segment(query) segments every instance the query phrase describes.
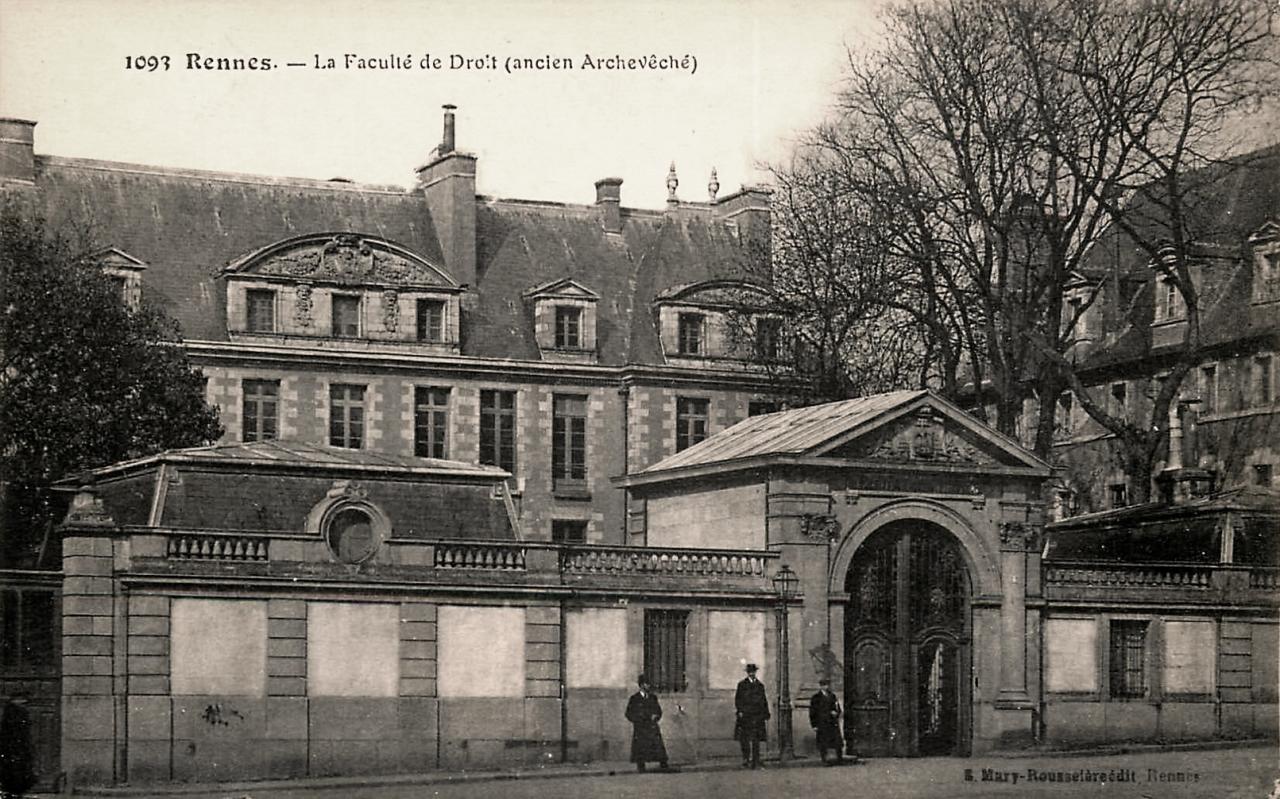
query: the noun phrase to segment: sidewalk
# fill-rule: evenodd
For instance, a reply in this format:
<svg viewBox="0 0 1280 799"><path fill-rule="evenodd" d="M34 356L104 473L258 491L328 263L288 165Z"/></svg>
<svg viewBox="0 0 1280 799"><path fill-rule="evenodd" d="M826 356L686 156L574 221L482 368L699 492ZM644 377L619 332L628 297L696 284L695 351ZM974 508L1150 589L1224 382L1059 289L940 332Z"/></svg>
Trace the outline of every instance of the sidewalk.
<svg viewBox="0 0 1280 799"><path fill-rule="evenodd" d="M588 763L557 763L508 769L475 771L439 771L410 774L296 778L291 779L212 783L160 783L134 786L82 787L72 790L78 796L120 797L181 797L185 795L223 794L234 799L248 795L263 797L274 791L287 790L420 786L581 777L598 777L635 773L635 765L625 760ZM1091 757L1183 751L1203 751L1248 749L1276 745L1275 741L1262 739L1214 741L1162 745L1132 744L1069 750L1041 749L995 751L976 756L984 760L1007 759ZM738 771L741 767L737 756L690 763L673 763L673 770L683 773L726 771ZM785 763L785 768L818 768L823 766L816 757L799 756ZM775 757L765 761L765 769L776 769L784 765ZM56 799L57 793L36 793L29 796L43 799ZM662 773L655 767L650 767L652 773Z"/></svg>

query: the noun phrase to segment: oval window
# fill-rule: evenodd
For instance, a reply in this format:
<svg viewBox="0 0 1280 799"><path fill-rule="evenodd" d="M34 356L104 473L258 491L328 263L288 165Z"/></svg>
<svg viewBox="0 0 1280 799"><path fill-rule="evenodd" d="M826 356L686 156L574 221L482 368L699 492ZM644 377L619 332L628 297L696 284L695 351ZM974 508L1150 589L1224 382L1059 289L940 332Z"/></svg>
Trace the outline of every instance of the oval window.
<svg viewBox="0 0 1280 799"><path fill-rule="evenodd" d="M347 508L336 513L329 522L326 538L327 543L334 556L343 563L354 564L360 563L372 557L379 545L371 516L366 512L357 508Z"/></svg>

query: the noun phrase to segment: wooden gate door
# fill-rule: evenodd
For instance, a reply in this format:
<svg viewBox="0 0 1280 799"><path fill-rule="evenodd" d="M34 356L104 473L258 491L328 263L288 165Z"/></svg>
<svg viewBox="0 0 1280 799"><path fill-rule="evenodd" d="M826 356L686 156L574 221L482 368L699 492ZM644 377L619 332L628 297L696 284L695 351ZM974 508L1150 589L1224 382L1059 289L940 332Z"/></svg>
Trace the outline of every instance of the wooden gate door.
<svg viewBox="0 0 1280 799"><path fill-rule="evenodd" d="M901 522L890 525L868 538L855 557L846 581L851 601L846 615L845 652L846 733L852 750L867 756L964 754L967 750L969 721L968 574L957 543L951 535L928 523Z"/></svg>

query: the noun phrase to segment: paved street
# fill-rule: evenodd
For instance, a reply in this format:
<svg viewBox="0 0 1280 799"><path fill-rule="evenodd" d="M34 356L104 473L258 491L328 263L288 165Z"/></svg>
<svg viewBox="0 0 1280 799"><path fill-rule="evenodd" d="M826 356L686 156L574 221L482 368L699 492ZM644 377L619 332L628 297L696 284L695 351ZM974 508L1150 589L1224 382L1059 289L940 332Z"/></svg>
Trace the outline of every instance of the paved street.
<svg viewBox="0 0 1280 799"><path fill-rule="evenodd" d="M1179 797L1204 797L1214 799L1266 799L1280 773L1280 754L1273 746L1242 749L1042 758L884 759L842 768L801 767L755 771L729 770L640 775L628 770L611 776L535 778L371 787L302 785L270 790L255 789L182 795L187 799L339 799L420 799L424 797L462 799L500 796L504 799L578 798L652 799L656 797L699 797L703 799L735 799L739 797L842 797L905 799L917 797L1005 797L1059 799L1096 796L1141 799L1175 799ZM1124 777L1127 781L1054 781L1050 780L1105 776L1109 779Z"/></svg>

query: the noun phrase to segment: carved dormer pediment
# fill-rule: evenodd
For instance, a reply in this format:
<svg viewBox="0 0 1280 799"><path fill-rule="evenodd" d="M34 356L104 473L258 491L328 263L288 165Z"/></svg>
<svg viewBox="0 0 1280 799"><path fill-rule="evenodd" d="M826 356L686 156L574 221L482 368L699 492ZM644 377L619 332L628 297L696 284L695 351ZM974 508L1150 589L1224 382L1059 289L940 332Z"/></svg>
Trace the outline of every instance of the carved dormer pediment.
<svg viewBox="0 0 1280 799"><path fill-rule="evenodd" d="M421 256L399 245L381 238L352 233L323 233L291 238L258 250L232 262L223 270L224 274L249 277L266 276L309 282L335 283L354 286L369 285L417 288L457 289L458 285L450 275Z"/></svg>
<svg viewBox="0 0 1280 799"><path fill-rule="evenodd" d="M826 452L823 456L862 461L881 461L889 463L934 464L945 466L978 466L1025 465L1023 459L1016 457L992 440L981 436L930 406L925 406L910 414L871 430Z"/></svg>

